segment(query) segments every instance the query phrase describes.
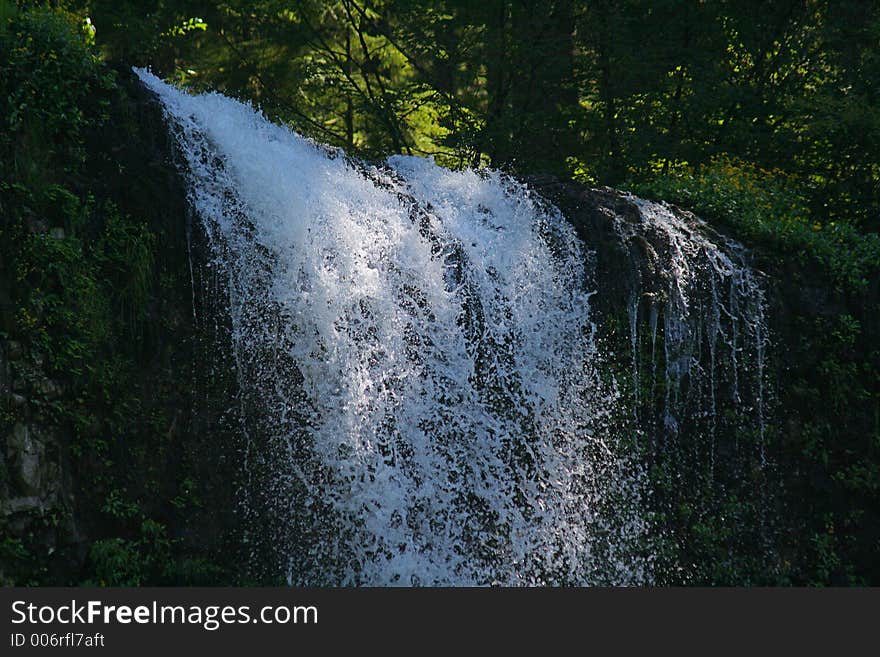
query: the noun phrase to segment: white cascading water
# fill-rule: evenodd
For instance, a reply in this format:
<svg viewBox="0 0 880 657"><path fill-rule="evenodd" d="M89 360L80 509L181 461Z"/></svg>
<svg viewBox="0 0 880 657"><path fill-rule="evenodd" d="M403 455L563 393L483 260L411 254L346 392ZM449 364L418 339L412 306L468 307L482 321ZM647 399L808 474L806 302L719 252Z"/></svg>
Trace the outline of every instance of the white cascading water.
<svg viewBox="0 0 880 657"><path fill-rule="evenodd" d="M709 228L694 216L673 212L665 205L634 198L648 227L661 234L668 247L665 266L669 274L664 321L667 401L664 420L673 433L677 431L678 417L687 413L684 400L677 398L683 377L690 376L693 391L699 392L698 378L704 378L707 399L696 400L709 420L708 429L710 441L714 439L719 401L716 397L720 377L729 378L728 392L731 404L740 414L753 418L761 464L765 462L764 443L765 420L764 395L764 355L767 339L764 294L755 271L745 264L742 246L716 235L725 244L723 249L703 235ZM754 398L743 404L743 392L748 387ZM701 357L704 348L708 357Z"/></svg>
<svg viewBox="0 0 880 657"><path fill-rule="evenodd" d="M663 362L661 387L665 397L658 433L675 442L682 421L688 421L696 427L691 429L707 442L710 470L714 469L716 429L721 421L736 423L740 433L755 434L755 453L760 463L765 465L765 352L768 340L765 300L759 273L749 267L743 246L712 231L707 224L688 212L626 194L625 198L638 209L638 223L616 215L613 224L623 244L638 240L651 251L646 255L656 272L652 280L642 280L637 261L632 263L636 276L628 306L635 399L638 407L641 370L641 295L648 293L651 375L657 383L656 362ZM722 407L734 411L733 419L720 417ZM658 324L662 331L662 344L657 344ZM662 360L656 349L663 349Z"/></svg>
<svg viewBox="0 0 880 657"><path fill-rule="evenodd" d="M246 458L274 522L268 539L283 556L287 580L295 584L445 585L640 584L649 581L649 561L637 554L646 530L639 511L640 477L620 454L611 421L618 400L612 384L601 381L591 322L585 250L559 212L531 196L525 188L496 173L446 170L425 159L394 156L382 168L363 166L268 121L251 107L218 94L187 95L141 69L135 72L160 97L187 169L190 199L209 239L213 266L224 272L242 403L263 418L242 425L255 434Z"/></svg>

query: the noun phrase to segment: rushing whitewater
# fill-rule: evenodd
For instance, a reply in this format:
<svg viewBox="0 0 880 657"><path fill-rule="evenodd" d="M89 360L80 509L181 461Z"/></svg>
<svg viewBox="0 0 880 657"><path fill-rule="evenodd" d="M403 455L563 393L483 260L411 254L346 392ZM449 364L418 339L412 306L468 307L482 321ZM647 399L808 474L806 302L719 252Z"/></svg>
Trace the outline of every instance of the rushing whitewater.
<svg viewBox="0 0 880 657"><path fill-rule="evenodd" d="M252 542L266 544L289 582L297 584L528 584L643 583L649 571L635 549L645 530L640 518L638 477L621 457L610 419L617 404L613 384L601 381L589 307L588 254L558 211L532 197L525 188L497 173L448 171L425 159L394 156L382 167L362 165L269 122L253 108L218 94L189 96L140 69L140 79L160 97L188 173L190 201L210 242L213 268L224 273L248 450L245 467L251 479L242 497L247 511L265 518Z"/></svg>

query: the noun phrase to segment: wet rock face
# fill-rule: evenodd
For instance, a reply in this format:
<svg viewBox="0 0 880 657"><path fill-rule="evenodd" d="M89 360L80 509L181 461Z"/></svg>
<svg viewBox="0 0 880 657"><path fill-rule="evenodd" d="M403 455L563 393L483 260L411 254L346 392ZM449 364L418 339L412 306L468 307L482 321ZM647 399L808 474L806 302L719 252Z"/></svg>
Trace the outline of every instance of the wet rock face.
<svg viewBox="0 0 880 657"><path fill-rule="evenodd" d="M752 266L750 253L741 245L724 236L692 214L668 204L650 202L610 188L591 189L575 183L540 177L528 180L532 189L558 206L592 252L589 266L594 294L591 299L600 338L616 364L613 374L624 395L630 434L652 480L652 504L678 554L669 564L658 564L660 581L668 568L670 582L701 581L716 576L699 569L719 552L731 552L731 560L758 551L753 546L772 542L767 510L771 502L768 461L768 428L773 408L768 362L770 347L766 276ZM735 515L742 529L729 534L723 547L712 546L712 554L700 553L692 533L725 517L728 524ZM770 550L744 567L771 572L775 557Z"/></svg>
<svg viewBox="0 0 880 657"><path fill-rule="evenodd" d="M61 392L57 382L39 375L40 367L35 369L25 347L15 342L0 345L0 407L8 409L7 416L16 419L0 426L5 427L0 438L0 533L13 540L26 540L31 546L36 545L45 558L44 566L48 567L48 556L60 548L69 548L76 552L80 537L74 517L74 499L68 460L63 457L68 439L63 427L48 424L29 409L28 398L48 390L55 399ZM27 379L18 378L13 386L11 372L14 365L22 365L25 360L31 361ZM17 573L0 571L0 582L20 583Z"/></svg>
<svg viewBox="0 0 880 657"><path fill-rule="evenodd" d="M7 457L14 483L27 496L41 496L43 480L48 480L48 473L44 473L46 445L44 441L38 438L31 427L23 423L16 423L7 441Z"/></svg>
<svg viewBox="0 0 880 657"><path fill-rule="evenodd" d="M11 340L0 344L0 404L9 409L9 417L16 419L4 423L5 429L2 453L3 461L3 509L7 516L35 511L44 511L66 507L65 498L71 497L63 484L65 467L60 456L65 437L61 427L46 425L45 421L30 412L27 399L39 396L51 401L63 397L62 383L45 376L46 362L41 353L33 352L20 342ZM33 499L41 500L39 504L31 503Z"/></svg>
<svg viewBox="0 0 880 657"><path fill-rule="evenodd" d="M603 292L592 302L607 314L617 307L624 307L637 280L656 281L659 277L656 247L634 229L627 237L622 237L621 226L636 227L644 223L640 210L631 197L611 188L589 188L580 184L548 176L531 176L525 181L540 195L557 205L575 228L579 236L591 249L594 257L593 272L595 282Z"/></svg>
<svg viewBox="0 0 880 657"><path fill-rule="evenodd" d="M16 499L35 498L41 500L41 505L44 509L61 508L66 506L70 493L64 484L64 464L59 457L63 440L57 428L43 426L35 422L18 421L6 437L5 459L10 508L28 507L33 506L22 502L17 504Z"/></svg>
<svg viewBox="0 0 880 657"><path fill-rule="evenodd" d="M156 416L168 416L168 423L154 435L142 422L132 422L131 433L138 441L104 430L104 411L120 391L108 390L111 400L93 398L83 376L58 369L46 346L17 320L22 284L0 259L0 535L16 549L0 556L0 584L47 583L60 584L77 583L89 578L87 556L93 541L124 534L102 511L105 493L93 481L124 481L132 496L144 499L144 512L165 522L169 536L203 546L206 537L230 533L227 521L217 521L219 515L232 513L228 497L233 475L217 463L223 456L204 447L217 439L217 397L191 385L193 293L187 255L186 199L157 103L122 70L119 75L120 87L111 104L111 120L87 147L95 151L71 188L85 190L101 201L110 201L139 228L142 221L156 237L152 291L143 333L134 337L138 344L116 355L121 359L138 360L130 385L138 388L139 401ZM191 514L185 523L169 517L167 500L177 495L181 480L192 478L213 491L207 513ZM122 455L106 473L104 462L89 453L92 437L101 433L114 439ZM24 226L26 234L46 234L44 239L66 239L72 236L38 216ZM80 409L94 421L75 436L70 409ZM155 472L162 491L144 493L146 474ZM119 337L112 334L103 349L118 349ZM198 464L200 478L181 469L192 462ZM49 333L50 340L65 337Z"/></svg>

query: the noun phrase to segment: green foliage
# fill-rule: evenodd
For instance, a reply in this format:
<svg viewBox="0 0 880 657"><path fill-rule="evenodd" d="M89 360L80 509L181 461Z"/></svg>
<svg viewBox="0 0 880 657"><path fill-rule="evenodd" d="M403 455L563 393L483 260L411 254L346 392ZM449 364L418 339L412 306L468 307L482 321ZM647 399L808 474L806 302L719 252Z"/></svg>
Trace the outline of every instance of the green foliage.
<svg viewBox="0 0 880 657"><path fill-rule="evenodd" d="M428 0L265 0L216 3L164 2L149 5L122 0L69 0L63 3L96 27L95 39L107 57L128 64L151 65L157 72L197 89L216 89L257 102L265 111L310 136L374 158L396 152L431 154L450 166L489 164L522 173L571 173L585 181L616 185L627 179L643 181L681 166L699 167L724 152L769 170L781 169L811 183L802 191L820 223L845 222L876 231L880 225L880 114L878 101L880 6L867 0L857 0L840 7L826 0L786 0L769 5L748 0L713 3L683 3L679 0L555 0L538 5L520 0L486 3Z"/></svg>
<svg viewBox="0 0 880 657"><path fill-rule="evenodd" d="M158 583L163 581L163 575L173 561L172 554L172 541L168 540L166 527L154 521L145 518L141 523L137 537L133 539L113 538L95 541L91 547L89 556L95 575L95 580L86 582L85 585L100 586L139 586L149 582Z"/></svg>
<svg viewBox="0 0 880 657"><path fill-rule="evenodd" d="M12 13L4 22L4 29L0 34L0 50L5 54L0 69L0 96L4 105L3 129L0 133L0 148L12 155L12 162L7 164L13 175L35 188L44 174L59 168L71 169L80 165L85 157L84 144L87 130L101 124L107 117L108 93L112 86L112 76L104 67L85 37L91 34L86 23L70 15L42 9Z"/></svg>
<svg viewBox="0 0 880 657"><path fill-rule="evenodd" d="M880 539L880 453L877 448L880 443L880 352L877 348L877 328L880 324L880 305L875 297L866 317L859 319L846 313L835 316L813 318L794 315L801 338L791 345L793 362L790 385L782 387L781 414L794 430L781 452L789 472L788 486L792 493L792 507L803 523L797 536L803 540L804 563L798 564L797 575L810 584L865 584L876 581L878 574L875 556Z"/></svg>
<svg viewBox="0 0 880 657"><path fill-rule="evenodd" d="M698 215L729 227L736 236L748 243L762 245L786 256L796 258L806 265L812 260L828 271L838 289L854 293L864 292L880 267L880 235L866 234L844 221L825 222L810 209L805 183L779 170L766 170L733 157L722 155L697 168L681 167L665 175L660 175L646 181L632 182L628 186L638 194L672 202L692 210Z"/></svg>
<svg viewBox="0 0 880 657"><path fill-rule="evenodd" d="M131 208L150 217L150 208L130 204L131 181L115 196L103 172L121 176L119 163L106 164L109 143L103 135L111 130L110 113L125 101L112 73L97 55L91 23L61 11L39 8L9 12L4 4L0 36L0 262L1 337L22 343L26 357L12 363L12 374L27 386L27 407L3 409L2 428L21 420L59 428L71 456L76 498L87 535L94 537L85 575L90 583L121 585L182 582L206 583L220 581L226 573L179 538L169 536L168 525L194 510L197 485L180 465L181 484L164 481L174 424L154 387L171 385L158 375L145 381L142 372L150 363L151 308L168 274L157 264L158 235L147 219L132 214ZM47 533L33 529L60 519L50 515L29 519L30 535L5 540L0 548L1 571L16 584L59 583L57 567L68 556L46 549ZM46 378L60 382L55 388L45 389Z"/></svg>
<svg viewBox="0 0 880 657"><path fill-rule="evenodd" d="M225 574L217 565L202 557L180 559L177 555L176 541L168 537L166 526L145 518L140 525L138 533L134 539L111 538L94 541L89 552L90 570L95 574L82 584L86 586L102 586L183 585L203 586L221 581Z"/></svg>
<svg viewBox="0 0 880 657"><path fill-rule="evenodd" d="M45 580L47 574L45 561L31 551L22 538L5 536L0 543L0 564L5 565L6 571L4 575L10 579L6 581L0 580L0 584L5 586L20 585L38 585Z"/></svg>

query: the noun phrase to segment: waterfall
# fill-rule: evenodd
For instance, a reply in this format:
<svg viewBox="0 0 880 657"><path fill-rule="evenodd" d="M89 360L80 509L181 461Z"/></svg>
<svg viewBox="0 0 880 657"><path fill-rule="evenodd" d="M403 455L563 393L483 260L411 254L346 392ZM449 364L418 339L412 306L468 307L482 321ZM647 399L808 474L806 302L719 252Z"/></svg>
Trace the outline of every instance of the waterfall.
<svg viewBox="0 0 880 657"><path fill-rule="evenodd" d="M680 583L719 581L718 573L705 570L718 553L728 553L727 567L737 571L736 582L777 568L771 499L779 492L767 454L768 418L772 418L772 399L768 398L766 358L769 336L763 274L750 266L748 250L718 233L693 214L671 206L608 189L588 191L587 213L573 211L572 218L586 222L579 231L602 256L597 277L600 289L610 290L597 317L619 356L618 369L629 374L629 393L625 396L642 461L651 471L652 510L665 519L659 522L666 532L660 542L675 546L654 564L655 581ZM717 544L695 540L710 527L737 527ZM739 563L738 555L754 554L757 547L762 558ZM594 236L605 232L611 239Z"/></svg>
<svg viewBox="0 0 880 657"><path fill-rule="evenodd" d="M707 437L710 462L714 462L715 440L720 423L735 422L740 435L746 429L756 434L756 452L761 463L766 463L765 444L764 360L767 341L766 304L759 274L749 266L744 247L718 234L692 214L629 195L622 196L638 210L638 221L629 221L621 215L614 215L614 227L624 245L638 241L648 253L632 260L636 274L628 308L636 406L640 399L641 340L638 331L643 306L647 304L652 335L656 336L658 317L662 317L663 352L662 381L656 380L656 337L650 342L652 375L664 392L661 435L673 442L680 433L683 420L695 425L689 433ZM650 260L654 275L648 277L641 275L639 258ZM732 418L720 417L721 406L732 410Z"/></svg>
<svg viewBox="0 0 880 657"><path fill-rule="evenodd" d="M664 205L622 196L635 211L624 217L611 212L617 242L630 253L626 313L627 339L614 347L600 340L594 301L606 294L596 273L594 254L557 207L520 182L494 171L450 171L425 158L395 156L379 164L363 163L274 124L253 107L216 93L189 95L136 68L141 81L159 97L177 145L193 211L208 247L207 267L223 282L211 291L223 299L239 392L233 403L244 439L242 503L252 570L299 585L450 585L645 584L653 581L653 528L646 507L651 479L640 459L640 436L675 448L685 430L714 462L717 427L753 425L764 439L763 357L766 332L762 287L735 244ZM629 350L625 371L614 374L612 348ZM633 396L621 393L620 377L629 377ZM719 411L733 404L733 421Z"/></svg>
<svg viewBox="0 0 880 657"><path fill-rule="evenodd" d="M212 255L210 266L224 272L245 430L249 433L250 501L270 514L270 537L290 583L447 584L641 583L647 576L646 564L630 548L644 529L637 510L638 481L620 454L610 420L616 404L615 388L600 376L590 314L586 252L560 213L499 173L451 172L425 159L394 157L381 167L362 165L269 122L250 107L215 93L189 97L142 70L137 74L161 99L188 172L190 201L206 232Z"/></svg>

